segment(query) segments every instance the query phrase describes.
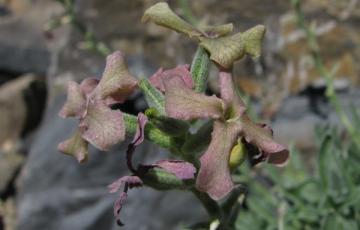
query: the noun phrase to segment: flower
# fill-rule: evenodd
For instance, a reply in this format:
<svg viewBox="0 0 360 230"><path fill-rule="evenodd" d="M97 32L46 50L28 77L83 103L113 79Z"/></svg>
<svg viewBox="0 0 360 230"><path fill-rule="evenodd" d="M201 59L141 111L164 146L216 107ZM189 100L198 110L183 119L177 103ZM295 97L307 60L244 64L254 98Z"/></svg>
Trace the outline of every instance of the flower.
<svg viewBox="0 0 360 230"><path fill-rule="evenodd" d="M137 81L129 72L125 63L124 58L121 52L117 51L107 57L106 66L102 77L100 81L94 78L88 78L82 81L80 85L72 81L68 82L68 90L67 99L59 114L62 118L73 117L78 118L80 122L77 131L67 140L58 145L58 149L66 154L76 157L79 162L83 162L87 159L88 151L88 142L101 150L108 150L111 146L124 140L125 138L125 126L122 112L118 110L112 110L109 106L115 103L122 103L128 95L134 91L137 85Z"/></svg>
<svg viewBox="0 0 360 230"><path fill-rule="evenodd" d="M211 118L213 121L213 128L211 141L205 153L201 156L200 160L201 166L197 177L196 184L197 189L207 193L213 199L218 200L227 195L234 187L230 172L229 165L230 152L237 142L243 138L247 142L256 146L260 149L264 160L275 165L282 165L287 161L289 154L288 150L273 140L271 130L256 123L252 122L245 112L245 105L235 92L233 84L232 75L228 70L221 69L219 75L220 92L221 98L214 96L209 96L195 92L187 87L179 78L172 78L165 82L165 106L166 114L172 118L186 120Z"/></svg>

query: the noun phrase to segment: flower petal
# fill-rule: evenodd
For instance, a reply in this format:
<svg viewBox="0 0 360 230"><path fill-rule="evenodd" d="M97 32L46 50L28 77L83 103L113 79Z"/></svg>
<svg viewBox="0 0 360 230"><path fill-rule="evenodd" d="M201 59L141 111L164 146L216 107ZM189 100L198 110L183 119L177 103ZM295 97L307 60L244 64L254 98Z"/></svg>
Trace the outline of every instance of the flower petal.
<svg viewBox="0 0 360 230"><path fill-rule="evenodd" d="M245 140L261 149L263 153L264 153L268 163L274 164L280 166L285 165L289 157L289 152L286 148L279 144L274 141L272 137L272 130L265 126L256 124L249 119L246 115L241 117L241 125L245 136Z"/></svg>
<svg viewBox="0 0 360 230"><path fill-rule="evenodd" d="M98 85L99 81L98 79L94 78L87 78L85 79L81 82L80 87L82 91L87 97L90 96L90 95L96 87Z"/></svg>
<svg viewBox="0 0 360 230"><path fill-rule="evenodd" d="M73 136L58 145L58 150L66 154L74 157L81 163L85 162L87 160L88 154L88 142L81 138L79 132L76 132Z"/></svg>
<svg viewBox="0 0 360 230"><path fill-rule="evenodd" d="M169 6L166 2L161 2L152 6L146 10L141 20L144 23L151 21L158 25L171 29L175 31L180 32L186 34L190 37L194 37L203 35L201 32L188 23L182 19L171 10Z"/></svg>
<svg viewBox="0 0 360 230"><path fill-rule="evenodd" d="M137 176L124 176L111 183L113 184L108 185L108 188L110 193L114 193L120 191L122 186L126 183L128 184L129 188L137 187L141 187L143 185L143 181Z"/></svg>
<svg viewBox="0 0 360 230"><path fill-rule="evenodd" d="M206 49L210 54L210 59L217 63L221 66L225 68L230 68L235 61L241 59L246 53L254 57L259 57L261 49L261 44L265 30L264 26L260 25L255 27L254 27L243 33L238 33L231 36L222 37L214 39L204 37L200 37L200 45Z"/></svg>
<svg viewBox="0 0 360 230"><path fill-rule="evenodd" d="M149 78L150 83L158 89L163 92L165 92L165 82L171 78L174 77L178 77L183 80L186 87L190 89L192 89L194 85L189 69L189 65L185 64L187 65L180 65L175 68L163 71L163 69L161 68Z"/></svg>
<svg viewBox="0 0 360 230"><path fill-rule="evenodd" d="M125 201L127 198L127 193L125 192L121 192L117 200L115 201L114 206L114 215L116 219L116 223L120 226L124 226L120 218L120 213Z"/></svg>
<svg viewBox="0 0 360 230"><path fill-rule="evenodd" d="M208 194L212 199L217 200L221 199L229 193L234 187L231 177L230 171L229 164L230 153L232 148L235 144L240 130L238 126L227 123L223 123L219 121L214 121L214 129L212 133L212 139L208 148L204 155L200 159L201 164L198 176L197 177L196 185L197 189Z"/></svg>
<svg viewBox="0 0 360 230"><path fill-rule="evenodd" d="M120 103L124 101L126 97L132 93L135 89L137 85L137 81L129 72L122 54L120 51L117 51L107 57L106 66L102 77L96 89L96 95L102 99L109 97L113 99L110 101L116 101Z"/></svg>
<svg viewBox="0 0 360 230"><path fill-rule="evenodd" d="M86 100L84 94L81 89L80 85L73 81L69 81L68 84L67 95L67 99L64 105L58 115L64 118L69 117L76 117L80 118L83 114L85 110L86 104Z"/></svg>
<svg viewBox="0 0 360 230"><path fill-rule="evenodd" d="M229 34L233 31L233 24L231 23L226 24L213 26L203 26L199 28L205 33L206 37L213 38L215 38L225 36Z"/></svg>
<svg viewBox="0 0 360 230"><path fill-rule="evenodd" d="M197 93L190 89L186 87L184 83L181 79L177 78L173 78L165 82L165 108L167 115L173 118L179 119L188 120L199 118L212 118L217 119L223 116L223 104L222 100L214 96L207 96L203 94Z"/></svg>
<svg viewBox="0 0 360 230"><path fill-rule="evenodd" d="M80 120L79 129L82 137L96 147L101 150L107 150L113 145L117 144L125 139L125 126L123 118L121 111L115 110L111 110L104 102L100 100L96 100L92 101L90 100L88 105L87 112L84 118Z"/></svg>
<svg viewBox="0 0 360 230"><path fill-rule="evenodd" d="M138 124L137 127L136 132L133 139L131 143L132 144L135 146L139 145L140 144L144 141L144 133L145 127L148 121L147 117L142 113L139 113L137 117Z"/></svg>
<svg viewBox="0 0 360 230"><path fill-rule="evenodd" d="M225 109L231 109L231 117L239 117L245 112L246 108L244 103L242 100L237 94L235 90L235 87L233 83L232 74L230 71L224 70L220 70L219 75L219 79L220 91L221 97L225 103L227 108Z"/></svg>
<svg viewBox="0 0 360 230"><path fill-rule="evenodd" d="M189 179L193 179L196 172L196 168L190 163L184 161L176 160L161 160L156 163L155 166L159 167L170 173L174 174L177 178L184 180Z"/></svg>

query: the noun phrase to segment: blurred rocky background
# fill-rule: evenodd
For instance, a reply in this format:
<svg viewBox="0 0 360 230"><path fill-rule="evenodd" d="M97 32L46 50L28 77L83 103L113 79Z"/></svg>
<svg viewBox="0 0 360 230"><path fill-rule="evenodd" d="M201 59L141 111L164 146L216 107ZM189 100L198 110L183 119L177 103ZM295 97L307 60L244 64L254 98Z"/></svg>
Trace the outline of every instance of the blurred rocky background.
<svg viewBox="0 0 360 230"><path fill-rule="evenodd" d="M125 53L132 73L140 77L151 75L159 66L170 68L177 64L189 63L196 48L195 44L186 37L152 25L141 24L140 19L145 9L157 1L151 0L75 0L72 10L60 3L72 1L41 0L0 0L0 204L0 229L12 230L55 229L117 229L112 213L112 207L115 197L107 193L106 186L115 179L127 173L123 163L126 143L115 147L107 154L92 149L89 163L80 165L72 159L57 152L57 144L68 137L75 127L74 123L59 118L57 114L65 99L65 83L71 79L78 81L89 76L100 76L105 65L104 50L120 50ZM289 1L277 0L201 0L195 1L171 0L170 5L183 17L191 10L192 14L204 23L217 24L233 21L236 31L242 31L257 24L265 24L267 28L263 56L258 60L244 59L236 64L235 69L239 87L249 96L254 110L265 120L272 121L276 139L283 143L292 143L309 154L314 146L313 129L316 124L327 121L338 122L325 98L325 83L312 64L304 33L296 26L296 19ZM359 107L360 40L360 4L358 0L304 0L304 8L307 19L316 30L325 64L330 68L337 65L335 85L343 105L353 104ZM144 230L157 229L178 229L182 226L205 217L205 212L191 195L180 192L160 192L147 188L131 192L122 215L126 225L124 229ZM146 143L138 152L139 160L152 162L165 153ZM140 95L135 95L131 103L125 104L122 109L132 114L144 108ZM102 42L102 46L96 48L91 41ZM82 26L71 24L72 19L78 21ZM216 91L216 84L210 82L211 87ZM211 77L215 77L216 72L212 71Z"/></svg>

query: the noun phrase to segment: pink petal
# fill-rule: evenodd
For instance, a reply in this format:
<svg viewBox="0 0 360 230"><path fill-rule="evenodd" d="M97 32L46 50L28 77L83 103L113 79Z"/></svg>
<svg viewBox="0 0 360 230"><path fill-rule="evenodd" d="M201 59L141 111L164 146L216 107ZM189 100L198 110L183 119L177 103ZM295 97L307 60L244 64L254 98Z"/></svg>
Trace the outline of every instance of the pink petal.
<svg viewBox="0 0 360 230"><path fill-rule="evenodd" d="M121 220L120 217L120 213L122 208L124 204L126 199L127 199L127 193L125 192L121 192L117 200L115 201L114 206L114 215L116 219L116 223L120 226L122 226L124 225Z"/></svg>
<svg viewBox="0 0 360 230"><path fill-rule="evenodd" d="M184 180L189 179L193 179L196 172L196 168L190 163L184 161L176 160L163 160L159 161L155 164L156 166L161 168L168 172L173 174L180 179Z"/></svg>
<svg viewBox="0 0 360 230"><path fill-rule="evenodd" d="M81 138L79 132L76 132L73 136L58 145L58 150L68 155L70 155L74 157L81 163L85 162L87 160L88 152L88 144L85 140Z"/></svg>
<svg viewBox="0 0 360 230"><path fill-rule="evenodd" d="M238 126L220 122L221 121L214 121L214 129L212 133L212 139L208 148L204 155L200 159L201 164L198 176L197 177L196 185L197 189L208 194L213 200L218 200L222 198L228 194L234 187L231 177L230 171L229 164L230 153L232 148L235 144L239 134L240 130Z"/></svg>
<svg viewBox="0 0 360 230"><path fill-rule="evenodd" d="M207 96L203 94L197 93L187 87L181 79L177 78L173 78L170 80L165 82L165 109L168 116L174 118L178 119L189 120L199 118L212 118L217 119L223 116L223 104L222 100L214 96Z"/></svg>
<svg viewBox="0 0 360 230"><path fill-rule="evenodd" d="M184 83L187 88L192 89L194 85L193 82L190 71L189 70L189 65L185 64L187 65L180 65L175 68L168 70L163 71L163 69L161 68L149 78L150 83L155 87L160 90L160 91L165 92L165 82L170 79L174 77L178 77L183 80Z"/></svg>
<svg viewBox="0 0 360 230"><path fill-rule="evenodd" d="M83 92L87 97L91 94L98 84L99 82L99 80L95 78L87 78L85 79L81 82L80 87Z"/></svg>
<svg viewBox="0 0 360 230"><path fill-rule="evenodd" d="M230 116L234 117L238 117L242 115L245 111L246 110L245 105L241 99L237 94L235 90L235 87L233 83L232 75L231 70L223 70L225 69L219 71L219 81L221 98L223 99L227 107L227 109L231 109L233 114Z"/></svg>
<svg viewBox="0 0 360 230"><path fill-rule="evenodd" d="M109 149L113 145L117 144L125 139L125 127L124 122L123 115L121 111L115 110L111 110L103 101L99 100L92 101L90 100L88 105L87 112L84 118L82 118L79 125L79 129L82 137L89 142L99 149L104 151Z"/></svg>
<svg viewBox="0 0 360 230"><path fill-rule="evenodd" d="M254 123L245 115L241 117L241 124L245 137L246 141L256 146L261 149L267 158L267 162L276 165L281 166L285 164L289 158L289 152L286 148L279 144L274 141L272 137L272 130L268 126L260 125Z"/></svg>
<svg viewBox="0 0 360 230"><path fill-rule="evenodd" d="M123 102L127 96L129 96L135 89L137 85L137 81L129 72L123 56L121 52L117 51L107 57L106 66L102 77L96 89L96 95L102 99L106 99L108 97L112 97L111 101Z"/></svg>
<svg viewBox="0 0 360 230"><path fill-rule="evenodd" d="M129 188L138 187L142 186L143 183L141 179L137 176L125 176L118 179L108 186L109 192L112 193L118 192L125 183L128 183Z"/></svg>
<svg viewBox="0 0 360 230"><path fill-rule="evenodd" d="M131 143L135 146L139 145L140 144L144 141L144 133L145 127L148 121L147 117L142 113L139 113L137 117L138 123L138 124L135 135Z"/></svg>
<svg viewBox="0 0 360 230"><path fill-rule="evenodd" d="M64 118L69 117L76 117L80 118L83 114L85 110L86 104L86 100L84 95L80 87L77 83L73 81L69 81L68 84L67 95L67 99L64 105L58 115Z"/></svg>

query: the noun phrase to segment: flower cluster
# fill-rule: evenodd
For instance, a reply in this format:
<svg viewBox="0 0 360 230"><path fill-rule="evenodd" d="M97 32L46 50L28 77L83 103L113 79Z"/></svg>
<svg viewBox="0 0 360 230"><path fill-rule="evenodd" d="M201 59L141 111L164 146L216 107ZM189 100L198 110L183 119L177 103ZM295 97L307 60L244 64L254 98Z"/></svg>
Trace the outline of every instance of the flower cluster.
<svg viewBox="0 0 360 230"><path fill-rule="evenodd" d="M231 177L231 160L238 150L244 148L257 149L256 162L264 161L277 165L285 164L289 156L288 150L273 140L273 133L269 126L253 122L246 113L246 106L236 92L232 74L233 63L245 55L256 57L260 55L261 43L264 33L264 27L260 25L245 32L232 35L232 24L195 28L173 13L166 3L157 3L144 13L143 22L149 21L185 34L199 42L199 48L191 65L181 65L173 69L165 70L161 68L148 79L138 80L129 73L121 52L116 52L108 56L105 70L100 81L94 78L87 78L79 84L69 81L67 100L59 115L63 117L76 117L80 122L77 131L71 138L59 144L59 150L75 157L82 163L87 159L89 142L100 150L108 150L110 146L122 142L127 134L135 135L128 147L126 163L132 175L122 177L114 182L109 187L110 192L121 192L113 208L118 224L122 225L119 215L129 189L146 185L159 189L196 189L215 200L222 199L234 190L235 185ZM135 167L132 163L132 156L136 147L145 139L166 148L180 160L163 160L150 165L139 165ZM122 103L135 89L140 89L144 95L150 108L136 117L110 108L114 103ZM204 94L210 59L215 63L219 71L218 77L220 96ZM194 134L194 125L206 121ZM244 160L240 159L236 167ZM195 142L197 147L191 147Z"/></svg>

